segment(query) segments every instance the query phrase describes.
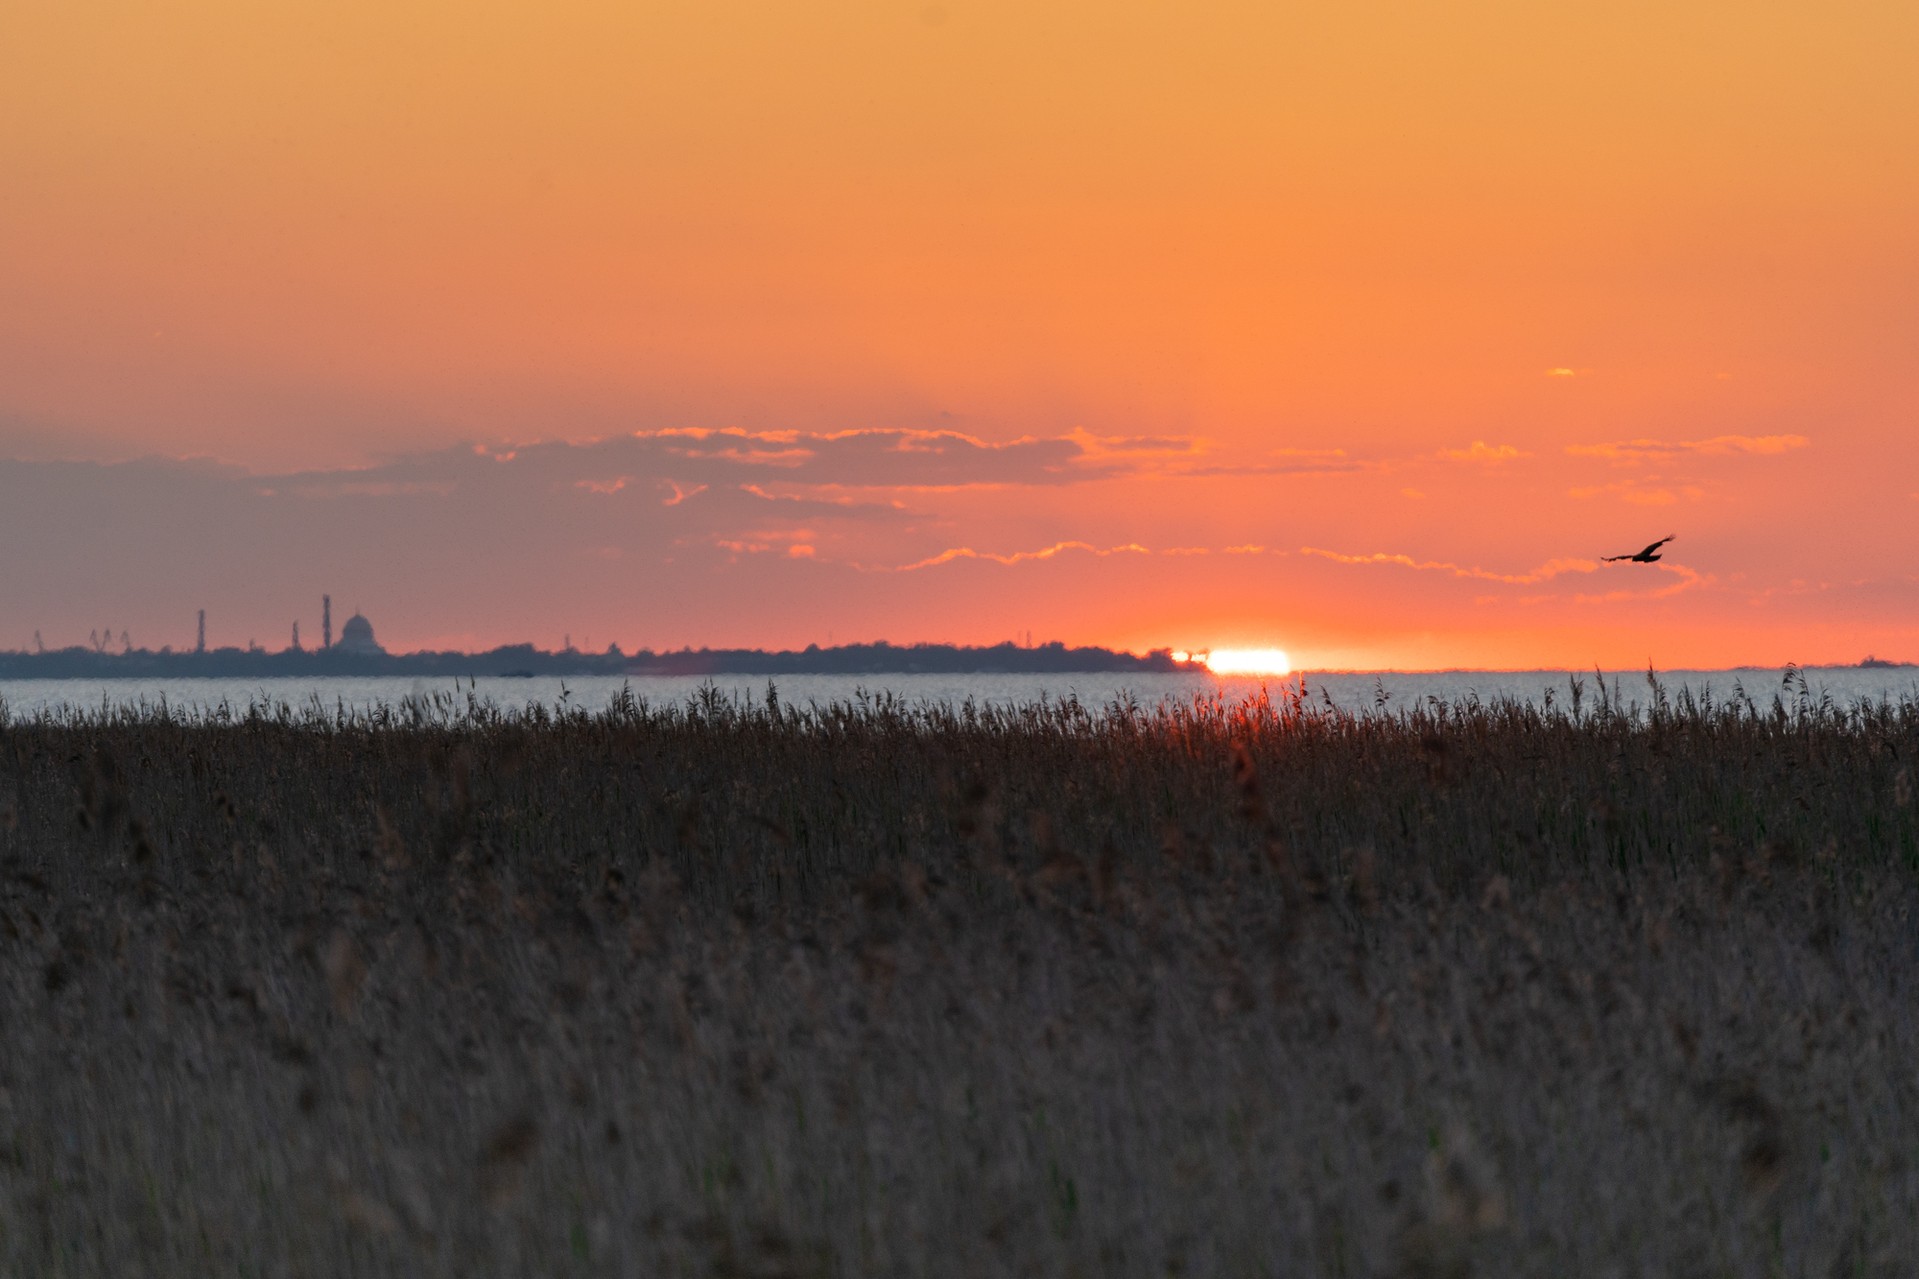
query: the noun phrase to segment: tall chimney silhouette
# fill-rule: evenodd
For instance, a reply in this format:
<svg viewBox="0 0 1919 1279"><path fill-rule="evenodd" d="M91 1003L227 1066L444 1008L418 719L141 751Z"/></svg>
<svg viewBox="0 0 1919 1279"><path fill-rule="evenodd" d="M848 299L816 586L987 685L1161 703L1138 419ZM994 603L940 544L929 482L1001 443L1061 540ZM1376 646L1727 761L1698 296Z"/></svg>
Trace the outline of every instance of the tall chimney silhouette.
<svg viewBox="0 0 1919 1279"><path fill-rule="evenodd" d="M201 608L198 612L198 621L196 647L196 653L204 653L206 649L206 612Z"/></svg>
<svg viewBox="0 0 1919 1279"><path fill-rule="evenodd" d="M330 616L330 595L323 594L322 630L322 650L330 649L332 645L332 632Z"/></svg>
<svg viewBox="0 0 1919 1279"><path fill-rule="evenodd" d="M295 619L292 624L291 649L296 652L302 651L299 628L299 622Z"/></svg>

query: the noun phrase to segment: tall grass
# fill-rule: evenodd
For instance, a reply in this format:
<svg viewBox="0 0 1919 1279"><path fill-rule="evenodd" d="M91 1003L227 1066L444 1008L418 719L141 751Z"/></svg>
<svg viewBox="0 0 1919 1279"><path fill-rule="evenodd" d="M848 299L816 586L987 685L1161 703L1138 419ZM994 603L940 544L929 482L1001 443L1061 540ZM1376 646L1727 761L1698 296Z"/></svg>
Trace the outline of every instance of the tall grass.
<svg viewBox="0 0 1919 1279"><path fill-rule="evenodd" d="M1643 700L1579 683L1555 706L1433 703L1358 716L1288 695L1172 706L911 706L885 696L820 708L702 696L685 705L510 711L446 694L361 714L337 706L114 710L0 723L0 1273L61 1274L1897 1274L1919 1244L1919 1025L1912 1014L1919 703L1827 704L1796 688L1709 704L1651 682Z"/></svg>

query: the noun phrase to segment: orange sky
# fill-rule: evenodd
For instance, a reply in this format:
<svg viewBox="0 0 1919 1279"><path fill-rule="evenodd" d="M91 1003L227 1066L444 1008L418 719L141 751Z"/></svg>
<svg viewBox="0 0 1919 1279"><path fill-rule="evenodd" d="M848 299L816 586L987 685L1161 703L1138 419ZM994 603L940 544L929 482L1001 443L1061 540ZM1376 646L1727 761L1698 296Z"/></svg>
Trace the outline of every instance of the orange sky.
<svg viewBox="0 0 1919 1279"><path fill-rule="evenodd" d="M0 450L0 647L77 641L103 623L147 643L185 643L204 604L217 642L283 643L293 616L315 631L320 590L364 606L391 645L617 639L623 646L1036 637L1137 647L1281 644L1306 666L1704 665L1919 655L1919 10L1908 3L1583 4L697 3L10 0L0 11ZM1659 568L1591 562L1678 533Z"/></svg>

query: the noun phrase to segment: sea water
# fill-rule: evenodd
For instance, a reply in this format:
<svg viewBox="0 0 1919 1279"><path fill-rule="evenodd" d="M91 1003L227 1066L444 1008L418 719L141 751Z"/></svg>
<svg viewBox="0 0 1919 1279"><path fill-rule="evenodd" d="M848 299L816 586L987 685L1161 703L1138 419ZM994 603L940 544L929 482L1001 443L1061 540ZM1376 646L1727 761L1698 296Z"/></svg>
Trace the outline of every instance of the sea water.
<svg viewBox="0 0 1919 1279"><path fill-rule="evenodd" d="M1289 676L1223 677L1200 673L761 675L432 679L408 677L0 681L0 707L8 718L165 705L176 713L244 715L251 708L360 712L422 700L465 707L470 697L511 712L529 708L603 710L624 695L657 708L715 696L744 705L763 705L771 688L783 704L800 707L896 698L910 704L1005 706L1073 700L1093 714L1124 704L1146 709L1198 699L1303 696L1310 704L1358 712L1398 712L1435 701L1448 704L1507 701L1569 709L1575 684L1586 708L1597 704L1599 673L1589 671L1307 672ZM1910 666L1657 672L1658 685L1669 700L1687 694L1719 704L1738 699L1766 712L1777 697L1787 705L1919 700L1919 669ZM1627 711L1652 705L1657 696L1645 670L1604 672L1608 695Z"/></svg>

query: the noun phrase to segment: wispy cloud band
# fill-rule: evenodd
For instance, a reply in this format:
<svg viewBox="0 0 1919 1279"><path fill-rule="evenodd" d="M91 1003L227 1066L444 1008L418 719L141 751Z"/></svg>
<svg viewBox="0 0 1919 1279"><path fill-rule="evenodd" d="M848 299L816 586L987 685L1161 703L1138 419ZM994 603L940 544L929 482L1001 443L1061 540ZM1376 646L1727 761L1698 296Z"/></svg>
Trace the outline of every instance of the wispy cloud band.
<svg viewBox="0 0 1919 1279"><path fill-rule="evenodd" d="M1354 555L1313 547L1301 547L1301 553L1345 564L1360 565L1391 565L1422 571L1446 573L1454 577L1521 585L1537 584L1568 573L1591 573L1600 567L1598 561L1590 559L1554 559L1523 573L1504 573L1442 561L1420 560L1404 554L1379 552L1362 555Z"/></svg>
<svg viewBox="0 0 1919 1279"><path fill-rule="evenodd" d="M1004 554L980 551L970 547L951 548L921 560L898 566L896 571L909 572L964 560L986 561L1006 565L1050 559L1068 552L1082 552L1098 557L1126 554L1151 555L1152 551L1136 542L1102 548L1090 543L1076 540L1059 542L1034 551L1018 551Z"/></svg>
<svg viewBox="0 0 1919 1279"><path fill-rule="evenodd" d="M1300 553L1350 565L1388 565L1424 572L1442 573L1452 577L1518 586L1537 586L1569 574L1591 574L1606 567L1594 559L1564 558L1550 560L1530 570L1518 573L1503 573L1444 561L1420 560L1405 554L1379 552L1360 556L1305 546ZM1661 563L1650 566L1656 571L1678 579L1650 590L1623 589L1605 592L1581 592L1568 597L1577 605L1667 598L1711 580L1687 566ZM1521 597L1524 603L1542 603L1552 599L1567 600L1565 595L1537 594Z"/></svg>
<svg viewBox="0 0 1919 1279"><path fill-rule="evenodd" d="M1566 451L1569 455L1598 458L1620 464L1660 463L1685 458L1739 456L1774 456L1804 448L1811 443L1806 436L1794 434L1781 434L1758 436L1727 434L1699 440L1666 441L1644 438L1622 441L1568 445Z"/></svg>

